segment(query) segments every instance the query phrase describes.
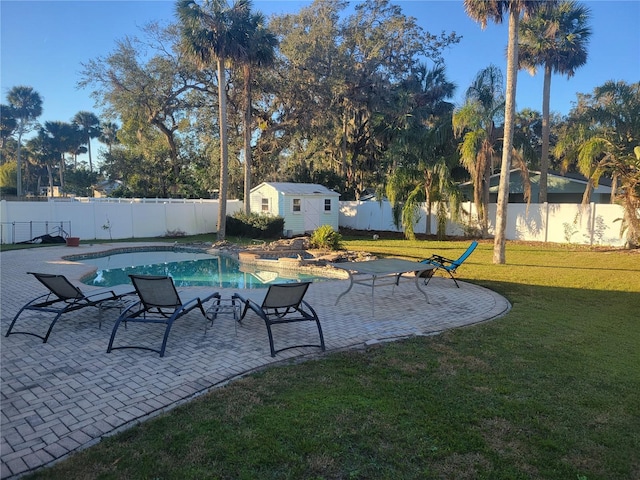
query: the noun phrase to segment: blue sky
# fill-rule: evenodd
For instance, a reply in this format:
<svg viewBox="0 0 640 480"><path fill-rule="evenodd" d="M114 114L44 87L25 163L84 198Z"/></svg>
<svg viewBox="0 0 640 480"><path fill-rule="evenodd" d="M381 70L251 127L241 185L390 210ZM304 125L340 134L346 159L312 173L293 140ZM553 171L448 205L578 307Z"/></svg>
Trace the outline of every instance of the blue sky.
<svg viewBox="0 0 640 480"><path fill-rule="evenodd" d="M89 0L67 1L0 0L0 91L2 103L6 103L6 93L15 85L30 85L44 97L42 122L52 120L70 121L77 111L88 110L100 115L90 96L90 91L76 89L82 62L109 54L114 48L117 39L140 34L140 27L154 20L166 21L173 18L175 1L161 0L135 1L124 0L98 1ZM554 75L551 87L551 111L562 114L568 114L577 92L588 93L608 80L623 80L629 83L640 82L640 4L637 0L613 1L583 1L592 11L591 23L593 32L590 43L588 64L577 71L571 79ZM462 0L416 0L392 2L402 7L404 13L415 17L424 30L434 33L454 31L463 37L460 43L449 48L444 54L448 77L458 86L455 102L460 104L465 91L479 70L493 63L506 72L505 50L507 41L507 25L489 24L484 31L465 14ZM517 110L527 107L540 111L542 103L542 71L534 77L523 71L519 73L517 89ZM268 16L274 13L295 12L311 2L253 0L254 8Z"/></svg>

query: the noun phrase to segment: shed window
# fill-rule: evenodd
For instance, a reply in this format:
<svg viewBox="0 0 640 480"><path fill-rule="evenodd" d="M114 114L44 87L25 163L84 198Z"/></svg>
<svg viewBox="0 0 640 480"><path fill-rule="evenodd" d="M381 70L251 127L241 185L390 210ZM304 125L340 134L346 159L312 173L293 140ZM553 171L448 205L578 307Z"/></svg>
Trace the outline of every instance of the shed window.
<svg viewBox="0 0 640 480"><path fill-rule="evenodd" d="M262 198L261 209L262 212L269 212L269 199L267 198Z"/></svg>
<svg viewBox="0 0 640 480"><path fill-rule="evenodd" d="M331 210L331 199L325 199L324 202L324 211L326 212L330 212Z"/></svg>
<svg viewBox="0 0 640 480"><path fill-rule="evenodd" d="M294 212L301 212L301 200L302 199L296 198L293 199L292 210Z"/></svg>

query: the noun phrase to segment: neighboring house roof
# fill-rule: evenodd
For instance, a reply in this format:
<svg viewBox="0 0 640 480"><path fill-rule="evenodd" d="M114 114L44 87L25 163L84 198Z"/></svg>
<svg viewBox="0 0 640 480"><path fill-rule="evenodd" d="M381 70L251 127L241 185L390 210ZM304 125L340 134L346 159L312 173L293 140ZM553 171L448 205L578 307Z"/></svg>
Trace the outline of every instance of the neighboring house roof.
<svg viewBox="0 0 640 480"><path fill-rule="evenodd" d="M123 181L117 180L104 180L93 186L94 190L108 194L110 194L114 190L124 185Z"/></svg>
<svg viewBox="0 0 640 480"><path fill-rule="evenodd" d="M586 178L576 174L569 174L563 175L559 173L549 171L547 185L548 193L561 194L577 193L582 194L588 181ZM522 178L522 172L518 169L512 169L510 173L510 193L523 193L524 188ZM611 194L610 182L606 179L602 179L599 183L598 187L594 188L593 193L602 194ZM529 171L529 179L533 190L537 192L540 178L540 172L536 171ZM498 193L500 174L491 175L490 182L490 193ZM460 185L463 189L469 188L473 188L471 182L467 182Z"/></svg>
<svg viewBox="0 0 640 480"><path fill-rule="evenodd" d="M340 194L322 185L316 184L285 182L264 182L250 190L253 192L265 186L271 187L277 191L289 195L324 195L339 196Z"/></svg>

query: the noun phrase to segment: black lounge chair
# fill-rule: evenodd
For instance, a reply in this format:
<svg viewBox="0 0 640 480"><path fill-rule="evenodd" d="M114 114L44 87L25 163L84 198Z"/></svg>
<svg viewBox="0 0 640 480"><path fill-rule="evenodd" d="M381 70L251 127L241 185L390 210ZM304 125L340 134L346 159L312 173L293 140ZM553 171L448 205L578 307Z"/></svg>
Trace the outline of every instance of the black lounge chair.
<svg viewBox="0 0 640 480"><path fill-rule="evenodd" d="M5 336L12 334L25 334L35 336L42 339L46 343L56 322L65 313L88 307L122 307L122 297L136 293L131 285L121 285L106 289L95 290L85 294L79 288L75 286L63 275L28 272L47 288L49 292L32 300L22 307L13 319ZM13 331L16 322L24 311L31 311L48 312L56 314L44 336L32 332L20 331Z"/></svg>
<svg viewBox="0 0 640 480"><path fill-rule="evenodd" d="M271 354L272 358L280 351L298 347L318 347L325 352L325 346L323 334L319 319L315 311L303 298L311 282L304 282L300 283L276 284L271 284L261 305L250 299L246 299L237 293L233 295L232 299L239 299L245 305L239 320L241 322L249 309L253 311L264 320L268 334ZM272 326L275 325L295 322L310 321L316 323L320 340L320 344L300 344L288 346L277 350L275 349L272 331Z"/></svg>
<svg viewBox="0 0 640 480"><path fill-rule="evenodd" d="M437 270L442 270L448 273L453 280L457 288L459 288L458 283L454 276L457 270L467 258L468 258L478 245L478 241L473 241L462 255L458 259L452 260L439 255L435 254L428 258L421 261L420 263L425 263L433 265L435 269L425 274L425 286Z"/></svg>
<svg viewBox="0 0 640 480"><path fill-rule="evenodd" d="M214 297L220 302L220 293L213 293L203 298L196 297L183 302L178 293L171 277L163 276L129 275L140 300L125 309L115 323L107 349L107 354L113 350L131 348L148 350L159 353L162 358L165 352L167 340L174 321L198 307L202 314L206 318L204 304ZM129 345L113 347L113 343L119 327L123 321L126 327L129 322L166 324L166 326L161 348L156 349L141 345Z"/></svg>

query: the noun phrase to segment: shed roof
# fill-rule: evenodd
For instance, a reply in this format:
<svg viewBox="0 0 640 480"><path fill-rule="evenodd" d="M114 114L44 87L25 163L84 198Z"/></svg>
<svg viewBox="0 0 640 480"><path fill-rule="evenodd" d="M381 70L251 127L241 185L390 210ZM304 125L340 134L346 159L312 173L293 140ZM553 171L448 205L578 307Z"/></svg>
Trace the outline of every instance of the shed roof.
<svg viewBox="0 0 640 480"><path fill-rule="evenodd" d="M339 196L340 194L322 185L305 183L281 182L264 182L250 190L253 192L264 186L269 186L282 193L292 195L322 195Z"/></svg>

